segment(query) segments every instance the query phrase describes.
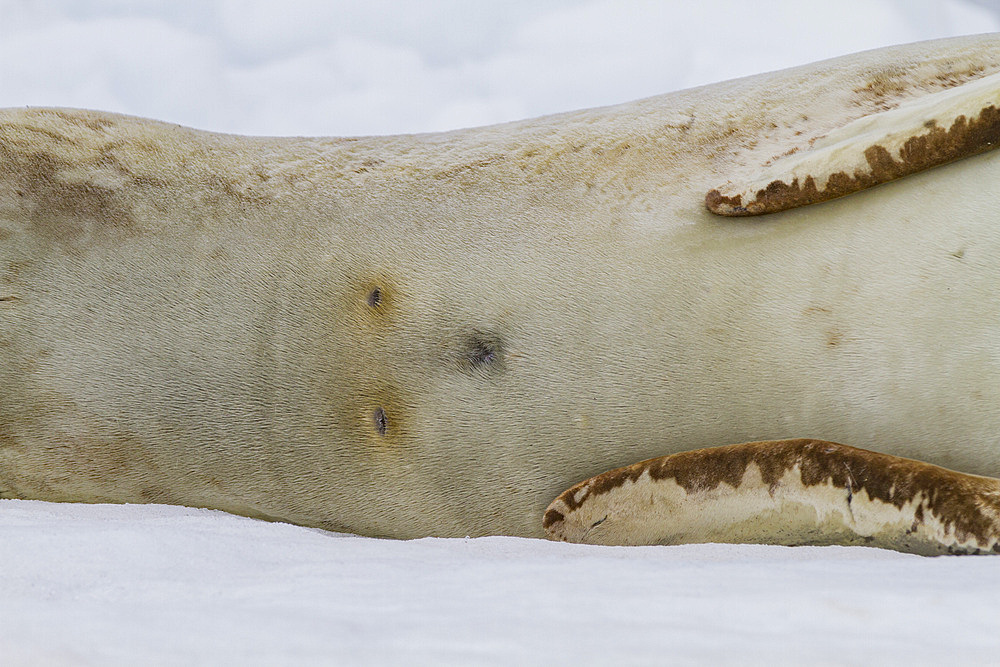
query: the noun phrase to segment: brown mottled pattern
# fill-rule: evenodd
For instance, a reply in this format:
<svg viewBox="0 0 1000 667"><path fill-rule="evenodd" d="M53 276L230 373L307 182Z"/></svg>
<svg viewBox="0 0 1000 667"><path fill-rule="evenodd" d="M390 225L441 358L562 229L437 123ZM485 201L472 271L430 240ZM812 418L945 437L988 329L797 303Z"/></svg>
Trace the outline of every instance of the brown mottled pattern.
<svg viewBox="0 0 1000 667"><path fill-rule="evenodd" d="M39 150L24 152L14 149L0 135L0 176L16 185L18 195L23 197L30 196L38 201L36 217L40 220L39 224L52 226L51 220L61 216L74 220L89 218L122 228L129 228L133 223L130 211L117 199L117 194L113 189L91 182L62 182L56 177L62 169L73 166L63 164L52 154ZM49 230L54 234L60 230Z"/></svg>
<svg viewBox="0 0 1000 667"><path fill-rule="evenodd" d="M969 121L964 115L957 118L948 130L932 125L927 133L912 137L905 142L896 160L882 145L872 145L864 152L869 168L868 172L856 171L852 176L842 171L831 175L821 191L814 178L809 175L801 184L797 178L790 184L777 180L773 181L765 188L758 191L755 200L744 204L741 195L725 196L716 188L706 194L705 205L712 213L728 216L751 216L777 212L837 198L921 171L993 149L1000 144L1000 111L993 105L983 108L976 119Z"/></svg>
<svg viewBox="0 0 1000 667"><path fill-rule="evenodd" d="M803 486L828 484L858 492L864 489L869 497L901 508L919 494L928 509L944 523L953 527L958 538L964 540L971 536L981 543L988 543L991 537L1000 539L1000 482L994 479L965 474L917 461L819 440L797 439L793 440L756 442L696 450L648 460L607 472L579 483L558 497L573 512L593 497L602 495L630 481L634 482L647 472L652 480L672 479L689 493L713 489L723 483L738 488L751 462L758 466L763 482L773 489L786 472L799 465ZM550 509L542 519L546 529L565 518L558 510ZM922 519L922 509L918 507L918 520Z"/></svg>

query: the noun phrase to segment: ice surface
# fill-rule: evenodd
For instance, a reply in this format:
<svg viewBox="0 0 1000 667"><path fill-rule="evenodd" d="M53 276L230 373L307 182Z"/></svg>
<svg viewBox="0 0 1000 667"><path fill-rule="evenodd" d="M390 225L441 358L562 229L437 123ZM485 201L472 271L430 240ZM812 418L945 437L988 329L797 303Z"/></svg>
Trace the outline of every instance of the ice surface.
<svg viewBox="0 0 1000 667"><path fill-rule="evenodd" d="M1000 557L927 558L865 548L692 545L669 547L594 547L515 538L376 540L253 520L213 511L173 507L51 504L32 501L0 501L0 664L240 665L257 664L789 664L928 664L960 661L994 664L1000 648Z"/></svg>

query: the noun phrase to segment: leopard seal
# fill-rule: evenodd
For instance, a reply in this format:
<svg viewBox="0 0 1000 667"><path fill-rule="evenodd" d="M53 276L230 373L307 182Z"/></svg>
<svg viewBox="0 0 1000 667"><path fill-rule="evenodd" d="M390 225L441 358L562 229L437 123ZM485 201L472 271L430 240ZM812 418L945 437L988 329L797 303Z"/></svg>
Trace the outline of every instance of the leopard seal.
<svg viewBox="0 0 1000 667"><path fill-rule="evenodd" d="M401 538L503 534L622 544L711 540L867 544L926 553L999 551L1000 516L1000 216L997 212L1000 36L986 35L893 47L619 105L488 127L425 135L347 138L240 138L97 111L28 108L0 111L0 498L190 505L360 534Z"/></svg>

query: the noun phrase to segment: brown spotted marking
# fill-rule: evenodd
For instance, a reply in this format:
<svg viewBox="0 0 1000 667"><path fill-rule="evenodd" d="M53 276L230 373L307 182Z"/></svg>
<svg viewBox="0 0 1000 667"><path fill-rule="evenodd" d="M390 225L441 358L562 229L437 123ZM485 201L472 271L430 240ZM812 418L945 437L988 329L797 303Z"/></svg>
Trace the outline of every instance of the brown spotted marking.
<svg viewBox="0 0 1000 667"><path fill-rule="evenodd" d="M1000 145L1000 111L993 105L981 110L978 117L970 121L964 116L959 116L948 130L934 125L925 134L912 137L901 147L897 161L883 145L872 145L863 152L869 168L868 172L856 171L851 175L841 171L830 175L821 190L813 177L808 175L802 183L797 177L788 183L777 179L757 192L755 200L743 204L742 195L726 196L715 188L706 195L706 207L715 214L730 216L751 216L777 212L834 199L934 167L990 150Z"/></svg>
<svg viewBox="0 0 1000 667"><path fill-rule="evenodd" d="M918 69L916 74L911 70L898 64L882 65L868 72L864 85L856 87L853 91L853 102L859 106L869 106L881 110L888 110L899 106L912 91L933 92L959 86L984 76L986 68L982 63L976 62L970 63L948 62L930 72L925 72Z"/></svg>
<svg viewBox="0 0 1000 667"><path fill-rule="evenodd" d="M757 171L708 192L704 203L712 213L729 216L745 216L772 213L837 198L940 165L990 150L1000 144L1000 75L992 74L909 100L889 110L864 116L847 123L822 136L810 139L808 145L787 147L781 155L757 167ZM883 91L883 82L875 86L873 94Z"/></svg>
<svg viewBox="0 0 1000 667"><path fill-rule="evenodd" d="M819 440L796 439L780 441L763 441L690 451L644 461L598 475L574 486L563 493L550 505L543 518L543 526L550 535L556 535L566 517L588 503L646 475L653 481L672 480L688 494L717 489L722 483L738 490L751 463L759 469L762 482L773 495L782 478L797 468L804 487L830 486L847 490L849 505L851 496L866 492L869 498L901 509L907 504L916 502L916 519L919 524L928 520L925 512L930 512L953 533L960 544L974 539L980 550L1000 551L1000 480L965 474L917 461Z"/></svg>
<svg viewBox="0 0 1000 667"><path fill-rule="evenodd" d="M152 174L147 170L137 169L132 162L161 162L164 148L159 142L139 136L118 136L117 120L62 110L26 110L20 123L7 123L0 131L0 179L8 183L32 222L45 236L64 243L75 244L87 239L94 233L112 233L127 235L135 233L137 212L132 208L136 190L168 190L171 185L170 178ZM234 206L242 212L265 208L274 201L267 185L270 176L259 168L234 176L210 169L197 176L202 203L209 206ZM150 194L149 203L159 207L158 197Z"/></svg>
<svg viewBox="0 0 1000 667"><path fill-rule="evenodd" d="M40 227L46 236L70 240L84 233L84 220L91 220L105 227L129 229L134 223L130 208L120 199L114 187L94 180L62 178L62 174L74 167L59 159L55 154L40 150L27 153L21 152L0 138L0 161L3 165L0 176L15 185L15 191L19 198L32 198L31 214L32 222Z"/></svg>

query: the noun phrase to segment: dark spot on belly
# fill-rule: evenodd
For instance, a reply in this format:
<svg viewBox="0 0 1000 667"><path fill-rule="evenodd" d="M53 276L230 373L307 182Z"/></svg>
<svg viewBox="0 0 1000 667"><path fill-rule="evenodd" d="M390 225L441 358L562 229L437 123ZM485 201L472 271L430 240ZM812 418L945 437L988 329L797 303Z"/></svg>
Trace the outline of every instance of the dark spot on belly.
<svg viewBox="0 0 1000 667"><path fill-rule="evenodd" d="M494 347L487 343L479 343L474 346L470 354L470 362L475 366L482 366L490 364L495 360L497 352Z"/></svg>
<svg viewBox="0 0 1000 667"><path fill-rule="evenodd" d="M381 435L385 435L387 431L387 416L382 406L375 409L373 416L373 420L376 431Z"/></svg>
<svg viewBox="0 0 1000 667"><path fill-rule="evenodd" d="M360 314L364 321L380 327L387 327L400 316L398 299L399 293L396 287L397 281L383 272L379 271L354 285L350 293L350 310L360 309L365 312Z"/></svg>
<svg viewBox="0 0 1000 667"><path fill-rule="evenodd" d="M369 293L367 297L367 302L370 308L374 308L378 307L382 302L382 290L378 287L374 287Z"/></svg>
<svg viewBox="0 0 1000 667"><path fill-rule="evenodd" d="M826 336L826 346L829 348L835 348L840 346L844 341L844 334L838 329L834 328L827 331Z"/></svg>
<svg viewBox="0 0 1000 667"><path fill-rule="evenodd" d="M476 332L467 340L463 356L463 364L468 370L476 372L494 372L502 369L504 358L504 347L502 341L498 336Z"/></svg>

